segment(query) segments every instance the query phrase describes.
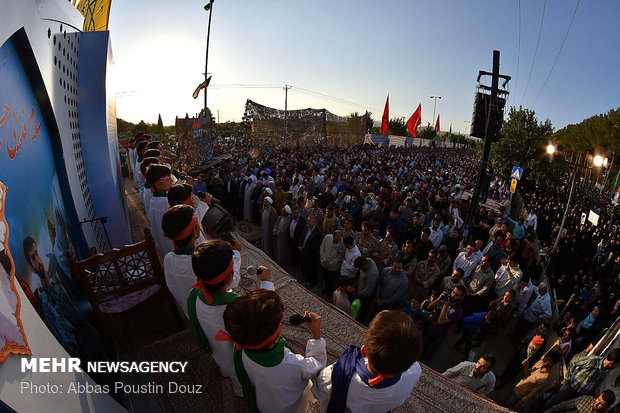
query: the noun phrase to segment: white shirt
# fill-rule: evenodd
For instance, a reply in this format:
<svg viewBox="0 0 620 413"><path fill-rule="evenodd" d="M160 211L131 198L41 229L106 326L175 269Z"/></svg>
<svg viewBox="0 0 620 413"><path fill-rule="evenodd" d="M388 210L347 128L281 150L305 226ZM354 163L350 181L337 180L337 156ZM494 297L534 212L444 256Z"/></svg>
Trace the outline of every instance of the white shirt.
<svg viewBox="0 0 620 413"><path fill-rule="evenodd" d="M438 249L441 244L444 235L442 231L440 229L434 230L436 229L431 228L431 233L429 237L429 238L433 244L434 248L434 249Z"/></svg>
<svg viewBox="0 0 620 413"><path fill-rule="evenodd" d="M391 386L379 389L371 387L364 383L358 374L354 373L349 386L347 397L346 406L349 411L357 413L382 413L401 406L411 394L412 390L417 384L422 372L420 366L416 361L407 371L403 372L399 380ZM334 364L332 364L321 371L313 386L312 391L315 396L321 403L321 411L325 413L331 397L332 385L331 378Z"/></svg>
<svg viewBox="0 0 620 413"><path fill-rule="evenodd" d="M506 291L513 289L521 278L522 272L519 267L512 267L510 270L512 274L512 278L510 275L504 264L498 270L495 276L496 283L495 292L498 297L503 297Z"/></svg>
<svg viewBox="0 0 620 413"><path fill-rule="evenodd" d="M320 259L321 265L325 268L330 271L339 271L341 262L338 247L340 246L344 248L341 243L336 245L333 240L333 234L327 234L324 238L321 244L320 249ZM324 261L328 263L327 266L323 266Z"/></svg>
<svg viewBox="0 0 620 413"><path fill-rule="evenodd" d="M284 358L281 363L273 367L264 367L251 360L244 351L242 355L242 360L250 381L255 388L257 407L262 412L276 413L305 412L308 402L312 401L312 396L310 392L304 393L311 379L316 379L320 371L325 367L327 359L325 339L308 339L306 347L306 357L291 352L288 348L284 347Z"/></svg>
<svg viewBox="0 0 620 413"><path fill-rule="evenodd" d="M228 305L211 306L204 303L198 298L196 301L196 311L200 326L204 333L207 339L212 352L212 356L218 365L223 376L226 377L236 378L233 359L233 343L228 341L219 341L215 340L215 335L221 330L225 330L223 314ZM261 281L261 288L274 291L274 284L270 281Z"/></svg>
<svg viewBox="0 0 620 413"><path fill-rule="evenodd" d="M355 259L361 256L361 252L355 244L352 249L346 248L345 250L344 261L342 262L340 270L341 276L349 278L353 278L357 270L354 266Z"/></svg>
<svg viewBox="0 0 620 413"><path fill-rule="evenodd" d="M199 200L197 205L195 209L195 212L199 223L201 223L204 216L208 210L209 209L209 205L205 202L201 200Z"/></svg>
<svg viewBox="0 0 620 413"><path fill-rule="evenodd" d="M187 301L192 286L197 283L197 278L192 268L191 259L191 255L178 255L173 252L169 252L164 258L164 268L166 283L170 291L183 311L186 317L188 316Z"/></svg>
<svg viewBox="0 0 620 413"><path fill-rule="evenodd" d="M536 231L537 227L537 216L538 215L534 214L529 213L524 223L524 227L526 228L531 227Z"/></svg>
<svg viewBox="0 0 620 413"><path fill-rule="evenodd" d="M148 217L150 224L151 232L159 249L161 255L164 256L169 252L170 252L174 249L171 240L164 237L162 226L162 219L163 215L169 208L167 197L152 197L149 208Z"/></svg>
<svg viewBox="0 0 620 413"><path fill-rule="evenodd" d="M152 195L151 188L144 187L143 190L142 195L142 199L144 204L144 208L147 215L152 197Z"/></svg>
<svg viewBox="0 0 620 413"><path fill-rule="evenodd" d="M453 271L458 268L461 268L464 272L464 274L461 280L465 283L478 266L478 262L476 258L473 253L468 257L466 256L466 252L461 252L454 261L453 267Z"/></svg>
<svg viewBox="0 0 620 413"><path fill-rule="evenodd" d="M541 296L538 291L538 287L534 286L533 288L536 294L536 297L532 303L526 309L524 313L524 317L528 322L533 323L539 322L539 321L550 318L552 314L551 298L548 292ZM537 312L541 313L538 316L533 313Z"/></svg>
<svg viewBox="0 0 620 413"><path fill-rule="evenodd" d="M518 304L518 308L516 312L515 311L515 316L522 314L525 309L533 291L533 286L530 280L527 286L522 290L518 290L516 285L514 289L516 293L516 299Z"/></svg>

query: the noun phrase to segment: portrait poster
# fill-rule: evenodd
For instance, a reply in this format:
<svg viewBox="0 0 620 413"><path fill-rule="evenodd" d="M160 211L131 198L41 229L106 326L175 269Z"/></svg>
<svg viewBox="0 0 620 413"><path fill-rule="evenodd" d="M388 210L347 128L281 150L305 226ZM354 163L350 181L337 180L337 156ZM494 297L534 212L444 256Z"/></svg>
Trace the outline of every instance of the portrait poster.
<svg viewBox="0 0 620 413"><path fill-rule="evenodd" d="M69 354L75 357L95 358L101 348L98 331L93 327L90 305L72 278L66 251L76 252L77 241L82 234L79 225L71 224L78 221L69 191L58 135L48 130L49 121L44 121L40 103L21 60L23 43L8 40L0 48L0 76L3 80L3 86L0 90L0 180L5 185L4 210L5 225L9 230L9 237L5 240L12 255L12 273L28 299L51 332Z"/></svg>

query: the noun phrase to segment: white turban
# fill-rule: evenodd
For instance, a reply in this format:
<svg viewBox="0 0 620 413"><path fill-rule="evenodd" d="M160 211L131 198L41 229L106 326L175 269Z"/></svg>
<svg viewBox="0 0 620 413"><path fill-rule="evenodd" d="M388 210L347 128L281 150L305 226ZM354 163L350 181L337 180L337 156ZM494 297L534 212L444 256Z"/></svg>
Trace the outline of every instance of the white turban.
<svg viewBox="0 0 620 413"><path fill-rule="evenodd" d="M264 202L265 201L269 202L269 204L273 204L273 201L271 197L268 196L264 198Z"/></svg>
<svg viewBox="0 0 620 413"><path fill-rule="evenodd" d="M272 190L269 188L265 188L265 191L270 195L268 196L272 196L273 194Z"/></svg>
<svg viewBox="0 0 620 413"><path fill-rule="evenodd" d="M290 215L292 213L291 209L289 205L286 205L284 208L284 209L286 212L286 213Z"/></svg>

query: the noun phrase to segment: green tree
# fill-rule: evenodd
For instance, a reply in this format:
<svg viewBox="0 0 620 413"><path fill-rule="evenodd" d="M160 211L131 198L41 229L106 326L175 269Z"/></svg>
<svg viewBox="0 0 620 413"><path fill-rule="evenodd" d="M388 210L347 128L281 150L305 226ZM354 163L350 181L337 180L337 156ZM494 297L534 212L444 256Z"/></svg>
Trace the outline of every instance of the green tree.
<svg viewBox="0 0 620 413"><path fill-rule="evenodd" d="M410 136L406 126L405 119L403 116L398 118L393 118L389 120L388 125L388 134L400 136Z"/></svg>
<svg viewBox="0 0 620 413"><path fill-rule="evenodd" d="M503 122L500 141L492 144L490 159L497 173L505 179L509 178L514 164L524 169L520 184L530 187L542 182L551 176L551 163L547 161L545 154L545 148L553 131L552 123L548 118L543 122L538 121L533 110L511 107L507 119Z"/></svg>
<svg viewBox="0 0 620 413"><path fill-rule="evenodd" d="M432 126L427 126L418 132L417 135L418 138L429 139L435 139L435 138L437 134Z"/></svg>
<svg viewBox="0 0 620 413"><path fill-rule="evenodd" d="M374 122L372 118L372 112L368 111L366 111L365 114L365 119L366 123L365 128L365 132L370 132L372 131Z"/></svg>
<svg viewBox="0 0 620 413"><path fill-rule="evenodd" d="M164 128L163 123L161 116L161 114L159 114L156 128L156 133L159 134L160 137L163 136L164 132Z"/></svg>

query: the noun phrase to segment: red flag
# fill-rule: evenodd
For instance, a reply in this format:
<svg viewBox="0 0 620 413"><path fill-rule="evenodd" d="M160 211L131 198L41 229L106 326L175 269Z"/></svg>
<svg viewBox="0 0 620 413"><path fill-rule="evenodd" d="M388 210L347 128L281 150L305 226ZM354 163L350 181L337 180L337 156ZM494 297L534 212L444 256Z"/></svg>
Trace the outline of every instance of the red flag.
<svg viewBox="0 0 620 413"><path fill-rule="evenodd" d="M389 119L389 94L387 97L383 115L382 117L382 121L381 125L380 132L381 135L385 135L387 134Z"/></svg>
<svg viewBox="0 0 620 413"><path fill-rule="evenodd" d="M440 127L439 116L438 114L437 119L435 126L435 131L437 134L440 130Z"/></svg>
<svg viewBox="0 0 620 413"><path fill-rule="evenodd" d="M407 127L413 137L417 137L417 129L421 122L421 103L416 110L407 122Z"/></svg>

